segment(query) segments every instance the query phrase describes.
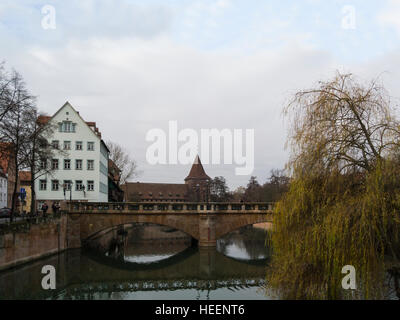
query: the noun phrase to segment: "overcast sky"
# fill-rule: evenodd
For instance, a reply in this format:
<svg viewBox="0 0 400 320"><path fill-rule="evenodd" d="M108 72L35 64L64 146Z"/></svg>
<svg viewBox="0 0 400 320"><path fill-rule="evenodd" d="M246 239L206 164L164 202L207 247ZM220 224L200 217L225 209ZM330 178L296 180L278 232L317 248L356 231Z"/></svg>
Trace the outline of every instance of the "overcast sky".
<svg viewBox="0 0 400 320"><path fill-rule="evenodd" d="M180 129L255 129L255 168L253 174L264 183L271 169L284 167L288 154L285 150L286 128L281 113L283 105L297 90L310 87L320 80L332 78L336 70L355 73L362 81L380 76L396 104L400 94L400 0L375 1L369 0L352 1L286 0L267 1L217 0L36 0L0 0L0 61L5 60L8 68L14 68L21 72L32 92L38 96L38 108L52 116L67 100L73 105L86 121L96 121L105 140L113 140L124 146L137 161L142 173L138 180L145 182L183 182L191 167L180 165L150 165L146 160L146 150L151 143L145 141L146 133L153 128L168 130L168 121L176 120ZM249 176L235 176L235 165L208 165L204 167L210 176L225 176L231 189L247 184ZM56 29L44 29L42 7L51 4L56 10ZM347 5L355 9L355 22L351 18L352 9Z"/></svg>

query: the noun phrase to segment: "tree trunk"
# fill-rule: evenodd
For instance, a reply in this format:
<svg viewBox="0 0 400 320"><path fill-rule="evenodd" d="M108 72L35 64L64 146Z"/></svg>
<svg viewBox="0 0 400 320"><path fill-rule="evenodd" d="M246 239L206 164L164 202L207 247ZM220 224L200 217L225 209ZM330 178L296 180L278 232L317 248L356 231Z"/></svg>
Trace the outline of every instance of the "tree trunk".
<svg viewBox="0 0 400 320"><path fill-rule="evenodd" d="M14 188L12 198L12 204L11 209L10 222L13 222L16 208L17 193L18 181L19 170L18 169L18 164L17 155L13 155L15 156L14 166L15 164L15 177Z"/></svg>
<svg viewBox="0 0 400 320"><path fill-rule="evenodd" d="M31 202L30 211L31 215L37 214L36 213L36 201L35 184L35 178L34 167L31 167Z"/></svg>
<svg viewBox="0 0 400 320"><path fill-rule="evenodd" d="M36 202L35 183L35 172L36 162L35 164L36 159L35 155L36 147L36 137L35 135L32 142L33 144L32 152L31 165L31 183L30 181L31 187L31 206L30 211L31 215L37 214L36 213Z"/></svg>

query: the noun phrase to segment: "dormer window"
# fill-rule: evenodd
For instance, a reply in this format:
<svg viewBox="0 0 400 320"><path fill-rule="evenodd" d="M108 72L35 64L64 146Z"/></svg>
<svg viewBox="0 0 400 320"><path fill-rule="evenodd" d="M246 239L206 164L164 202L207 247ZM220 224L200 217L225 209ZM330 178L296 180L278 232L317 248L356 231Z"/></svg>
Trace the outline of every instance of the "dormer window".
<svg viewBox="0 0 400 320"><path fill-rule="evenodd" d="M67 133L71 132L75 132L76 124L71 122L72 121L64 121L60 123L59 124L59 132L67 132Z"/></svg>

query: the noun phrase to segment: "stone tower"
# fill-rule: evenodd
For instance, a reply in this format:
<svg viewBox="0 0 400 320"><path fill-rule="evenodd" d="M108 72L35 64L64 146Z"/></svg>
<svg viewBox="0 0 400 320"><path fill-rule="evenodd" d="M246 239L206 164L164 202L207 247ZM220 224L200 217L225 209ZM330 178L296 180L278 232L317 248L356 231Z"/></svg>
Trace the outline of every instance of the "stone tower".
<svg viewBox="0 0 400 320"><path fill-rule="evenodd" d="M197 155L189 174L185 179L185 183L188 187L188 191L189 201L204 202L209 202L209 190L210 186L211 178L206 174L201 162L199 156Z"/></svg>

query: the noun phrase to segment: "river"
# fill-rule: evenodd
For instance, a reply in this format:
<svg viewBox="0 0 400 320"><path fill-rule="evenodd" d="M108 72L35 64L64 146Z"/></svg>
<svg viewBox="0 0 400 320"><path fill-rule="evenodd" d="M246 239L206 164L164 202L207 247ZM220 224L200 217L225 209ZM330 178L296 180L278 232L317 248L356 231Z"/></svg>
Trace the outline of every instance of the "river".
<svg viewBox="0 0 400 320"><path fill-rule="evenodd" d="M87 244L84 249L71 250L8 270L0 272L0 299L60 299L101 300L106 299L141 300L145 299L182 300L214 300L218 299L235 300L259 300L274 298L267 295L264 290L266 271L270 251L266 244L266 230L252 227L241 229L226 236L218 241L217 248L204 249L193 246L190 238L177 230L153 225L134 225L114 230ZM43 290L41 283L44 276L41 272L44 265L54 266L56 271L56 290Z"/></svg>

